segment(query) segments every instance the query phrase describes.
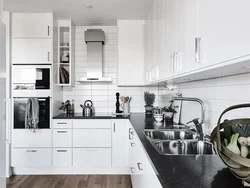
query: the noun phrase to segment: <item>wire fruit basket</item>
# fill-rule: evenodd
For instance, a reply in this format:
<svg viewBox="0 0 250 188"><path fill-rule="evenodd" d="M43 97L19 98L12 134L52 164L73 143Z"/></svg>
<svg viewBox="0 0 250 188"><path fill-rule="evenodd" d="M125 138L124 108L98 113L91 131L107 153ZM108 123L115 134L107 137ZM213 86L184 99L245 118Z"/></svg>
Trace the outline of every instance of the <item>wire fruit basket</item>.
<svg viewBox="0 0 250 188"><path fill-rule="evenodd" d="M224 164L228 166L232 173L238 178L242 180L244 185L249 186L250 186L250 159L241 156L236 154L229 150L226 146L222 144L222 140L224 140L225 136L225 130L223 130L227 127L230 127L241 124L242 125L249 125L250 127L250 118L242 118L238 119L226 120L222 123L221 122L223 115L232 110L243 108L249 108L250 104L241 104L233 106L232 106L223 111L219 118L217 123L217 127L215 127L211 135L212 142L214 146L215 151L224 163Z"/></svg>

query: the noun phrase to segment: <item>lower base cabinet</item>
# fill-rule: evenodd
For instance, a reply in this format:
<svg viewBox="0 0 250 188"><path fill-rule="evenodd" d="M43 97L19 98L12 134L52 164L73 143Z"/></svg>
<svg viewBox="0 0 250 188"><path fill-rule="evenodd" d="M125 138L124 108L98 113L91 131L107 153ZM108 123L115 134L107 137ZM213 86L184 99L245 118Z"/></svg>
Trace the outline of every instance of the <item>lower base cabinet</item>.
<svg viewBox="0 0 250 188"><path fill-rule="evenodd" d="M50 148L13 148L12 151L12 158L11 165L15 167L51 167L52 165L52 149Z"/></svg>
<svg viewBox="0 0 250 188"><path fill-rule="evenodd" d="M54 174L58 169L66 169L63 173L72 172L71 170L77 169L77 173L81 174L81 169L91 169L95 173L99 173L100 168L106 169L108 174L110 173L115 174L117 169L117 174L130 174L131 176L133 188L158 188L162 187L158 179L148 156L139 138L129 120L115 119L117 120L105 120L102 128L101 120L90 120L81 122L81 120L57 120L53 122L53 129L46 132L43 130L36 134L25 131L19 131L15 130L13 136L15 136L14 141L14 146L12 149L12 167L18 169L19 174L29 174L33 174L32 169L36 173ZM23 134L29 138L29 139L19 137ZM30 139L33 141L31 144L27 141ZM80 128L83 124L85 128ZM28 168L28 172L24 169ZM128 171L129 168L131 172Z"/></svg>
<svg viewBox="0 0 250 188"><path fill-rule="evenodd" d="M136 134L132 127L131 125L129 129L133 131L133 135L131 139L130 140L130 157L131 175L131 179L133 187L134 188L160 188L162 187L151 164L150 160L147 155L139 138Z"/></svg>
<svg viewBox="0 0 250 188"><path fill-rule="evenodd" d="M111 148L73 148L73 166L76 167L111 167Z"/></svg>
<svg viewBox="0 0 250 188"><path fill-rule="evenodd" d="M53 148L53 166L58 167L68 167L72 166L72 148Z"/></svg>

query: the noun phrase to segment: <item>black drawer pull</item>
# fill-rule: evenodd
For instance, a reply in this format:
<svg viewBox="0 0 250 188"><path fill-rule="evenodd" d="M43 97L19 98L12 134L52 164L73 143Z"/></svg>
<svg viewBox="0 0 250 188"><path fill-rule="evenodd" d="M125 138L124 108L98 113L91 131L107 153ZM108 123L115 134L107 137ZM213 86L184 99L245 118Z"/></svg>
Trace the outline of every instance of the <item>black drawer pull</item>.
<svg viewBox="0 0 250 188"><path fill-rule="evenodd" d="M67 152L67 150L57 150L57 152Z"/></svg>
<svg viewBox="0 0 250 188"><path fill-rule="evenodd" d="M67 131L57 131L57 133L67 133Z"/></svg>

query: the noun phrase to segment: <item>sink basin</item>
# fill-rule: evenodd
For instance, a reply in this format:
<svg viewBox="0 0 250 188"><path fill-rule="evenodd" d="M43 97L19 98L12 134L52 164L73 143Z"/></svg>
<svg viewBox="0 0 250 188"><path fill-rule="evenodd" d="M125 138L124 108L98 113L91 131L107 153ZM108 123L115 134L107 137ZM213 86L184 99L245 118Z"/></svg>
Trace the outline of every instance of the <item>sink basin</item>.
<svg viewBox="0 0 250 188"><path fill-rule="evenodd" d="M144 130L144 135L150 140L184 140L195 140L197 138L197 134L189 130Z"/></svg>
<svg viewBox="0 0 250 188"><path fill-rule="evenodd" d="M149 141L158 152L163 155L213 155L214 153L213 146L211 142L205 137L204 137L202 142L200 139L200 135L190 130L184 130L174 129L172 130L144 130L144 134Z"/></svg>
<svg viewBox="0 0 250 188"><path fill-rule="evenodd" d="M171 140L167 141L160 140L156 141L152 141L151 143L160 154L165 155L214 155L213 146L211 143L205 141L191 140Z"/></svg>

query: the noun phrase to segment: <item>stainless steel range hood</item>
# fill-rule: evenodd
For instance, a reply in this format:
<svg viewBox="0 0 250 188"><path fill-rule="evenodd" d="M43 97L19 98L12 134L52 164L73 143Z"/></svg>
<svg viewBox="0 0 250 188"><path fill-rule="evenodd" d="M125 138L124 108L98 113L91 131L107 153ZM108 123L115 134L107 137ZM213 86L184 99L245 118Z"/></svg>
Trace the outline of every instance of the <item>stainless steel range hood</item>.
<svg viewBox="0 0 250 188"><path fill-rule="evenodd" d="M103 75L103 46L105 43L105 37L104 32L100 29L88 29L85 33L85 41L87 45L87 66L85 70L86 77L78 78L77 79L78 82L111 82L113 78L104 78Z"/></svg>

